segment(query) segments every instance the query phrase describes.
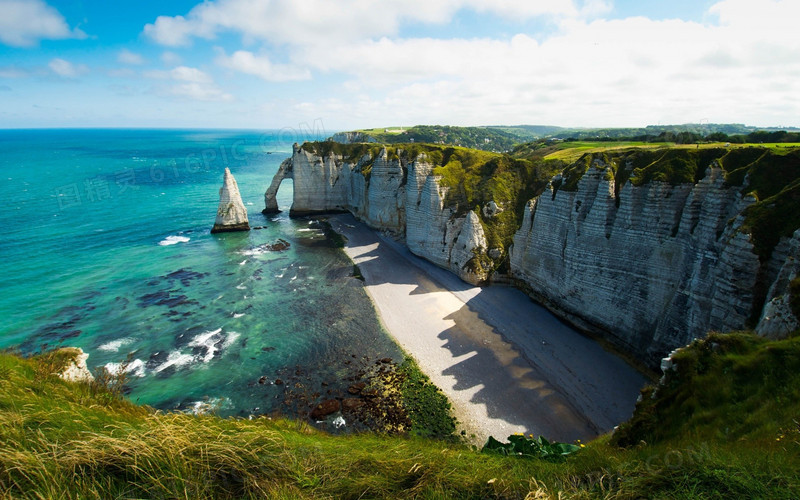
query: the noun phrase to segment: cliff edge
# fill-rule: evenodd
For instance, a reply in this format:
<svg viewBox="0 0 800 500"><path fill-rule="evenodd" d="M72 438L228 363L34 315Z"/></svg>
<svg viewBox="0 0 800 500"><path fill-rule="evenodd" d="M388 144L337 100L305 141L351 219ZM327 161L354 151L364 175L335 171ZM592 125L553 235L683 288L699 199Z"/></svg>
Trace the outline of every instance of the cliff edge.
<svg viewBox="0 0 800 500"><path fill-rule="evenodd" d="M399 234L413 253L451 271L473 285L496 279L511 280L565 320L588 332L601 336L654 368L667 353L711 332L755 328L759 334L781 339L800 324L792 307L791 288L800 288L798 260L800 249L800 185L800 151L778 152L766 148L636 149L587 154L571 165L513 159L508 156L458 148L417 145L391 147L369 144L345 145L327 142L295 146L292 157L284 163L265 196L268 210L282 178L290 176L294 181L293 215L348 211L374 228Z"/></svg>

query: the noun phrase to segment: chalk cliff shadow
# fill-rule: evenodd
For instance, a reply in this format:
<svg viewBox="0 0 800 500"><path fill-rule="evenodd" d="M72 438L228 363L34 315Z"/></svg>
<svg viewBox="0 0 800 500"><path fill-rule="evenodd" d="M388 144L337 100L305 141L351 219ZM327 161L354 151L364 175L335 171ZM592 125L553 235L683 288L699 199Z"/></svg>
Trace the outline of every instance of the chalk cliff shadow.
<svg viewBox="0 0 800 500"><path fill-rule="evenodd" d="M444 342L443 348L449 350L455 361L441 373L455 379L454 391L467 391L471 403L484 406L488 416L548 437L563 440L585 439L606 431L628 417L644 380L622 361L605 351L597 344L568 327L517 290L499 287L477 289L444 270L412 254L400 243L388 241L353 220L348 246L357 250L355 257L370 286L391 285L407 286L409 295L454 292L464 305L440 319L453 325L436 333L428 332Z"/></svg>
<svg viewBox="0 0 800 500"><path fill-rule="evenodd" d="M470 398L470 402L485 406L488 417L506 421L510 424L522 426L530 433L542 434L550 438L566 441L591 438L599 434L599 430L591 421L572 406L565 394L560 393L558 388L553 386L546 375L528 361L514 345L504 340L498 331L479 319L477 312L465 304L460 310L443 318L453 321L455 325L439 334L438 338L445 341L444 347L450 351L454 357L467 357L443 371L444 375L456 378L455 391L473 391L476 387L480 387Z"/></svg>

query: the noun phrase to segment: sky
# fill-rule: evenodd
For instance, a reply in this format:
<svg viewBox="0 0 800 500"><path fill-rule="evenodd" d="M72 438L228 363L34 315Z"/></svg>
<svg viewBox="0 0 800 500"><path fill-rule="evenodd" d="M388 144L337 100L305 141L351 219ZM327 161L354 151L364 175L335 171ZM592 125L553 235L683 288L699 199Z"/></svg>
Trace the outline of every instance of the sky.
<svg viewBox="0 0 800 500"><path fill-rule="evenodd" d="M800 36L796 36L800 0L205 0L115 2L87 0L0 0L0 128L121 127L271 129L302 126L334 130L422 124L473 125L543 124L576 127L622 127L690 123L742 123L760 127L800 126Z"/></svg>

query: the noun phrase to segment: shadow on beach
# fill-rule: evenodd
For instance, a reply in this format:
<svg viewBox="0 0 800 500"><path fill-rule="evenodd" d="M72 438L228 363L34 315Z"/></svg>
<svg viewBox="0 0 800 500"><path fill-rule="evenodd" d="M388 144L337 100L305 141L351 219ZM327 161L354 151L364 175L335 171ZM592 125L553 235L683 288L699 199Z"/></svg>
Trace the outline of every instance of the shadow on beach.
<svg viewBox="0 0 800 500"><path fill-rule="evenodd" d="M365 276L367 289L387 329L449 397L458 411L460 404L473 405L466 411L484 415L486 422L475 422L484 434L504 438L506 431L542 434L550 438L566 441L591 438L607 431L630 416L645 378L619 358L562 322L519 290L506 286L476 287L465 283L451 273L411 254L405 246L379 234L346 215L332 218L333 227L347 238L346 250Z"/></svg>

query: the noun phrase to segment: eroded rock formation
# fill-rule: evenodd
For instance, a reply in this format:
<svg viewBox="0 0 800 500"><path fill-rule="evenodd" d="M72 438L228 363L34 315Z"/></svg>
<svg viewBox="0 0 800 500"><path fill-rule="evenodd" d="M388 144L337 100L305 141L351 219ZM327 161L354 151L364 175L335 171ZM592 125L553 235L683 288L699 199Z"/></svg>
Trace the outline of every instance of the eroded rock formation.
<svg viewBox="0 0 800 500"><path fill-rule="evenodd" d="M616 171L603 155L586 159L587 170L573 183L557 175L545 192L529 201L510 249L506 269L512 280L561 317L583 329L602 336L654 367L665 354L712 330L729 331L754 327L761 334L780 338L800 325L790 306L791 284L800 273L800 231L792 238L783 238L768 254L758 253L744 213L757 199L748 193L747 183L734 185L726 181L726 173L716 159L697 171L694 182L650 180L615 181ZM268 209L281 178L291 175L294 180L293 215L347 210L372 227L402 235L411 252L452 271L469 283L483 283L505 258L502 248L487 248L487 233L504 209L492 200L471 211L447 202L449 190L433 172L436 167L424 153L410 160L383 150L350 160L332 150L318 154L313 148L295 147L293 157L283 165L266 196Z"/></svg>
<svg viewBox="0 0 800 500"><path fill-rule="evenodd" d="M71 357L70 362L64 366L62 370L57 375L64 380L74 382L93 382L94 378L87 366L86 362L89 356L81 348L66 347L58 350L65 355Z"/></svg>
<svg viewBox="0 0 800 500"><path fill-rule="evenodd" d="M212 233L242 231L248 231L250 228L248 220L247 211L242 201L236 181L228 168L226 168L224 174L223 185L219 192L220 200L215 223L211 231Z"/></svg>
<svg viewBox="0 0 800 500"><path fill-rule="evenodd" d="M293 202L290 213L293 217L320 213L351 212L371 227L406 236L408 246L412 252L450 270L466 281L475 284L486 281L490 270L484 265L487 245L481 221L475 212L459 213L443 204L447 189L440 186L438 178L432 174L434 167L423 153L411 161L390 156L385 147L374 157L366 154L355 160L348 160L334 153L319 155L308 149L295 145L292 157L283 163L265 194L266 211L277 210L275 196L282 180L290 177L293 181Z"/></svg>
<svg viewBox="0 0 800 500"><path fill-rule="evenodd" d="M663 182L654 182L637 187L629 183L624 186L617 201L614 194L614 180L607 177L605 166L596 165L581 178L576 191L550 190L533 200L526 208L521 228L515 236L511 259L512 274L527 286L534 297L580 326L610 338L626 349L654 363L666 353L711 329L728 330L743 327L750 315L759 262L746 235L737 231L741 222L728 225L728 221L753 201L725 186L721 169L711 169L699 183L673 186Z"/></svg>

